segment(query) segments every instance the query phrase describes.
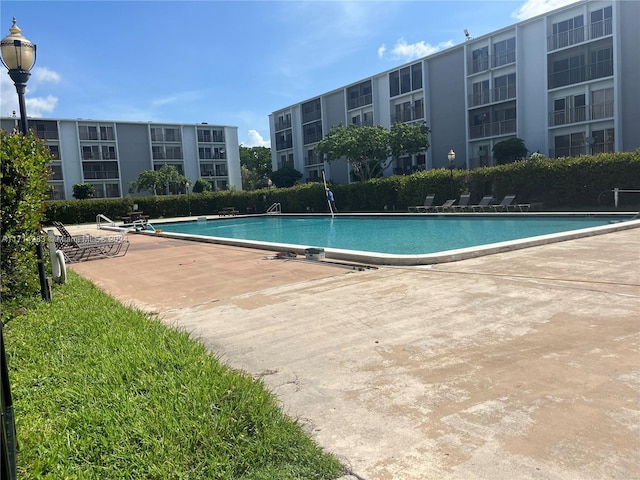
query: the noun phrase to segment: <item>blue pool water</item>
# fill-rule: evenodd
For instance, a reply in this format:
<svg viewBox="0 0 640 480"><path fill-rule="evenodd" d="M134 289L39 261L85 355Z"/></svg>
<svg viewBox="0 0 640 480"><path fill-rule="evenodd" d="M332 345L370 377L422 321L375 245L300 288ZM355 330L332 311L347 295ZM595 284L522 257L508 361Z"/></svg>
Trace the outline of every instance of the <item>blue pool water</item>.
<svg viewBox="0 0 640 480"><path fill-rule="evenodd" d="M311 216L275 216L236 218L194 222L169 223L160 225L162 231L226 238L315 247L352 250L400 255L427 254L575 230L604 225L624 219L619 217L605 216L541 216L526 217L498 216L456 216L435 217L427 216L417 218L413 216L339 216L335 218Z"/></svg>

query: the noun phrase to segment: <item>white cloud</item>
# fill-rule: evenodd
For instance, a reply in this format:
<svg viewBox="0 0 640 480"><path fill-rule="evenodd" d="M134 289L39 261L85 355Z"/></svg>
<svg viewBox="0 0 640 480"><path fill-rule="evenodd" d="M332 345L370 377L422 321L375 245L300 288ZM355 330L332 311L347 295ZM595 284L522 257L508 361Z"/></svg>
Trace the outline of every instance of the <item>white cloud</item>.
<svg viewBox="0 0 640 480"><path fill-rule="evenodd" d="M35 67L32 72L32 81L39 83L59 83L61 79L61 75L56 72L45 67Z"/></svg>
<svg viewBox="0 0 640 480"><path fill-rule="evenodd" d="M423 41L411 44L408 44L404 38L400 38L389 52L387 58L394 60L411 60L424 57L453 46L454 45L451 40L434 45L429 44ZM383 44L378 50L378 56L383 59L387 53L387 48Z"/></svg>
<svg viewBox="0 0 640 480"><path fill-rule="evenodd" d="M270 140L265 140L257 130L250 129L248 132L247 142L242 142L242 146L249 147L254 147L258 146L265 147L270 147Z"/></svg>
<svg viewBox="0 0 640 480"><path fill-rule="evenodd" d="M578 1L576 0L527 0L522 6L511 14L512 18L521 21L550 11Z"/></svg>
<svg viewBox="0 0 640 480"><path fill-rule="evenodd" d="M27 113L28 116L38 117L42 117L44 113L51 113L56 107L58 102L58 98L51 95L44 97L25 98Z"/></svg>
<svg viewBox="0 0 640 480"><path fill-rule="evenodd" d="M58 98L52 95L42 96L33 96L33 92L37 90L38 83L40 83L36 76L36 71L34 70L33 85L27 83L27 90L25 96L25 104L28 117L41 117L46 113L51 113L55 108L58 102ZM19 108L18 97L15 86L8 75L0 75L0 116L12 116L14 111L18 116L20 115Z"/></svg>

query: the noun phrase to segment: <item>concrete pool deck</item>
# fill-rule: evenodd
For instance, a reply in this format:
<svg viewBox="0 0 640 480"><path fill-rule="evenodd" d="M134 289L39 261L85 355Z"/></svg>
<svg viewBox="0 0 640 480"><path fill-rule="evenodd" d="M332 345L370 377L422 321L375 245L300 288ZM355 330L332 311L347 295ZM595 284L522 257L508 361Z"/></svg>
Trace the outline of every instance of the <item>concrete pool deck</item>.
<svg viewBox="0 0 640 480"><path fill-rule="evenodd" d="M158 313L166 324L189 331L228 365L259 377L279 397L286 412L298 419L316 441L343 461L354 479L640 479L640 229L633 229L443 264L413 267L381 267L360 271L319 262L268 259L274 252L131 234L131 247L125 257L77 263L70 267L124 303ZM68 227L74 234L83 228Z"/></svg>

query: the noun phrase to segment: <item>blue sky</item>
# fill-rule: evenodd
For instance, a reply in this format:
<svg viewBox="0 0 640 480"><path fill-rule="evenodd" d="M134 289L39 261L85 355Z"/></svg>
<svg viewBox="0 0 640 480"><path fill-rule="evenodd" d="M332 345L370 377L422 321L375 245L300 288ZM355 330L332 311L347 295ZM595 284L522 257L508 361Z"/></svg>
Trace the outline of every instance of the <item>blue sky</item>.
<svg viewBox="0 0 640 480"><path fill-rule="evenodd" d="M14 16L25 37L38 45L37 61L28 84L26 97L27 113L31 117L216 124L237 126L240 143L246 146L269 146L268 115L277 110L465 41L464 30L477 37L576 0L364 1L128 1L0 1L0 39L8 34ZM6 73L0 73L0 114L6 117L19 110L15 88Z"/></svg>

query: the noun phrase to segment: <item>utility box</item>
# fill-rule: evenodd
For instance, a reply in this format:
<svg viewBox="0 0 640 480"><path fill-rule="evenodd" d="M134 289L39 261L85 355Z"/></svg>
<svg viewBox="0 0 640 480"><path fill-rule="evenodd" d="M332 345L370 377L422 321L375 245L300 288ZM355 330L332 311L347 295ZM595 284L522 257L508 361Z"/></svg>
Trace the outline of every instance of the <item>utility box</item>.
<svg viewBox="0 0 640 480"><path fill-rule="evenodd" d="M324 249L320 248L309 248L305 250L305 258L309 260L321 260L325 258L325 253Z"/></svg>

